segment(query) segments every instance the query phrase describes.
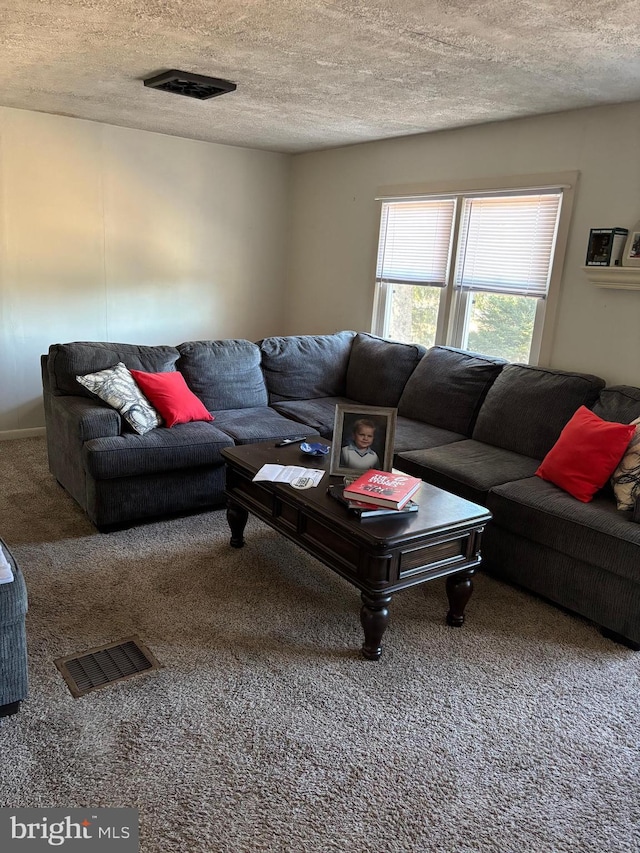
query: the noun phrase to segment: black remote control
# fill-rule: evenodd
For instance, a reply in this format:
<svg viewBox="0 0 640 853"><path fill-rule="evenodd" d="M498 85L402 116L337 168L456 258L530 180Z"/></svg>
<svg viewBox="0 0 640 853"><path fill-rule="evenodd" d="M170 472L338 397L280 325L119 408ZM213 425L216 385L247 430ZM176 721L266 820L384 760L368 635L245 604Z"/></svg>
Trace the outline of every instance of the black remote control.
<svg viewBox="0 0 640 853"><path fill-rule="evenodd" d="M306 436L300 436L292 438L288 438L276 443L275 446L280 447L288 445L293 443L302 442L306 440Z"/></svg>

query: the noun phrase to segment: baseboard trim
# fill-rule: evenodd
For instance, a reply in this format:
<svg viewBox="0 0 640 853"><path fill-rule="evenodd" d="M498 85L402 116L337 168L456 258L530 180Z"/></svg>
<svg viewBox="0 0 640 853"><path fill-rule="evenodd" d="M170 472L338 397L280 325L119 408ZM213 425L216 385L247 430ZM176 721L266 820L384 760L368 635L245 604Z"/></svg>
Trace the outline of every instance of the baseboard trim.
<svg viewBox="0 0 640 853"><path fill-rule="evenodd" d="M44 436L46 433L45 427L39 427L35 428L14 430L10 430L0 431L0 441L40 436Z"/></svg>

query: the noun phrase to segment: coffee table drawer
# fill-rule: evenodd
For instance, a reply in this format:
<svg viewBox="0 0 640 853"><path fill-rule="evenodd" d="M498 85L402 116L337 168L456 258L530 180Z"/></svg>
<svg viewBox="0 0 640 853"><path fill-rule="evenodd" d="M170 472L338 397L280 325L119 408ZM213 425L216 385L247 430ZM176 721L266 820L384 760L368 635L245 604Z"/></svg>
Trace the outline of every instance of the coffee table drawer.
<svg viewBox="0 0 640 853"><path fill-rule="evenodd" d="M316 518L303 514L300 520L299 541L312 554L321 560L325 561L341 574L346 575L357 580L362 559L362 552L357 543L343 534L338 533L333 529Z"/></svg>
<svg viewBox="0 0 640 853"><path fill-rule="evenodd" d="M470 557L473 551L472 534L468 533L460 536L402 551L399 557L399 581L418 575L448 573L456 570L458 565L468 565Z"/></svg>
<svg viewBox="0 0 640 853"><path fill-rule="evenodd" d="M231 472L232 476L228 475L228 479L232 481L226 485L228 493L230 485L235 496L247 502L247 504L259 514L264 515L266 511L269 516L275 515L275 504L277 499L275 494L261 487L260 483L254 483L253 481L242 476L235 475L235 472Z"/></svg>

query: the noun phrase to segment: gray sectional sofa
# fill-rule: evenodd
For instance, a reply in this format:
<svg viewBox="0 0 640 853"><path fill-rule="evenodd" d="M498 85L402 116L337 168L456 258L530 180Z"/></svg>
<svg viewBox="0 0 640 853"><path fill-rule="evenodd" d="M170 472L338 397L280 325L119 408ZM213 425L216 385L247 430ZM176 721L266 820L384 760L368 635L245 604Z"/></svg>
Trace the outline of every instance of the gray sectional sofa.
<svg viewBox="0 0 640 853"><path fill-rule="evenodd" d="M484 567L503 579L521 585L595 622L612 636L631 645L640 644L640 526L633 521L633 512L618 512L611 490L605 488L587 505L533 475L575 411L583 404L607 420L627 422L640 415L640 389L606 386L597 376L507 363L502 360L440 346L428 349L346 330L332 335L270 337L256 343L243 340L199 341L168 348L87 342L51 345L42 366L50 470L100 529L173 513L220 506L224 503L224 465L220 450L233 444L275 440L302 434L332 438L336 403L397 407L394 466L490 508L494 517L483 538ZM216 420L158 428L142 436L129 431L117 412L92 397L74 377L113 366L121 360L131 369L150 371L179 370Z"/></svg>

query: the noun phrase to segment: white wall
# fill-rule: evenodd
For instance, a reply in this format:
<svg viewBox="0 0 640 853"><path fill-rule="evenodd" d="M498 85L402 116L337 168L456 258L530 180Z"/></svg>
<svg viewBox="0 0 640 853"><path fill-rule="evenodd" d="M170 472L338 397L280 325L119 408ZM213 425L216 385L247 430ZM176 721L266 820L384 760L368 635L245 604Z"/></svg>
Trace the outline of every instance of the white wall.
<svg viewBox="0 0 640 853"><path fill-rule="evenodd" d="M186 340L243 337L253 340L280 332L287 242L291 156L209 144L38 113L0 108L0 436L44 425L39 358L52 343L79 340L95 340L174 345Z"/></svg>
<svg viewBox="0 0 640 853"><path fill-rule="evenodd" d="M580 268L584 265L590 227L633 227L640 217L640 104L636 103L512 121L360 145L295 156L293 170L292 232L286 326L291 333L321 333L341 329L370 330L373 303L375 262L379 211L374 199L382 186L580 170L580 177L574 205L550 366L594 372L612 383L640 385L640 292L603 290L590 285Z"/></svg>
<svg viewBox="0 0 640 853"><path fill-rule="evenodd" d="M377 190L388 185L580 170L551 359L552 366L596 372L610 383L640 384L640 292L608 291L590 285L581 271L590 227L633 226L640 218L640 103L585 110L291 156L210 144L0 107L0 438L43 425L39 357L51 343L83 339L158 344L205 338L242 337L254 340L270 334L327 332L347 328L370 330L378 221ZM288 259L288 290L282 289Z"/></svg>

